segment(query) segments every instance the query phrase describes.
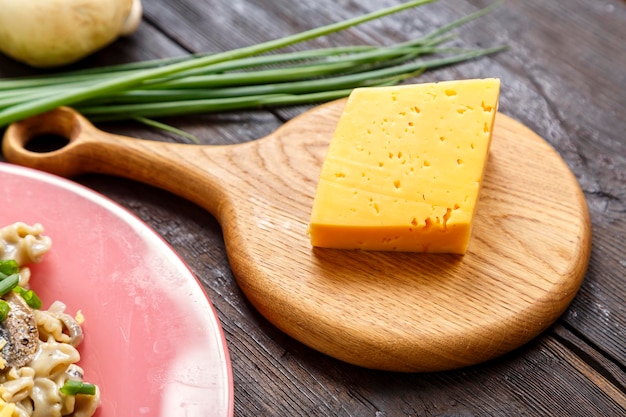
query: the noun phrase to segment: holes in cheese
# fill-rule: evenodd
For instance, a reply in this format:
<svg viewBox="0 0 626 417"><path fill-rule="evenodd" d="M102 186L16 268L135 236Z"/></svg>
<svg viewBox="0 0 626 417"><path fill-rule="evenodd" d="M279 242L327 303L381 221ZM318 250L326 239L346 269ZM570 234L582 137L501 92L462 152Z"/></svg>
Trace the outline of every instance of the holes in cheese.
<svg viewBox="0 0 626 417"><path fill-rule="evenodd" d="M312 210L309 230L312 246L328 248L391 251L466 253L490 144L500 88L499 79L476 79L398 86L354 89L337 126L323 163Z"/></svg>

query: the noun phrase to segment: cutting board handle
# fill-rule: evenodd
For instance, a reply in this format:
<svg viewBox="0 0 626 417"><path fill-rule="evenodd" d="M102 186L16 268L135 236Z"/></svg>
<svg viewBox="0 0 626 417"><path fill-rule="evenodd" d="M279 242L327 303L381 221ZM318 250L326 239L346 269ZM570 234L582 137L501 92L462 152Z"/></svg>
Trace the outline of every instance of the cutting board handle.
<svg viewBox="0 0 626 417"><path fill-rule="evenodd" d="M65 177L72 177L85 173L98 173L124 177L165 189L200 204L215 215L216 202L224 198L223 187L224 180L219 178L220 160L230 154L237 145L221 146L178 144L139 139L103 132L91 124L87 119L71 108L64 107L14 123L6 131L3 142L3 153L8 161ZM44 135L64 138L68 141L64 147L47 152L37 152L29 149L29 143Z"/></svg>

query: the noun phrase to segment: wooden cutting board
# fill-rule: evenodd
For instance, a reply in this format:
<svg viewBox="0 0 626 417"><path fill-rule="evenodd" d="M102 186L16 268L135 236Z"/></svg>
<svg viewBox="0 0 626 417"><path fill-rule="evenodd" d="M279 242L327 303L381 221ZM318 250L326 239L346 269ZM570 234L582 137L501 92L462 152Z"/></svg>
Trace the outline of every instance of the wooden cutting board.
<svg viewBox="0 0 626 417"><path fill-rule="evenodd" d="M368 368L412 372L447 370L480 363L513 350L540 334L564 312L581 285L589 261L591 241L590 220L585 199L575 177L550 145L524 126L499 112L469 248L465 255L365 252L312 248L306 232L321 163L344 104L343 100L319 106L289 122L265 138L237 145L209 146L164 143L114 136L95 130L88 122L67 108L13 124L6 131L2 149L8 161L71 177L89 171L132 178L173 192L207 209L221 224L232 271L247 298L270 322L302 343L341 360ZM28 140L43 133L65 135L71 144L53 152L35 153L23 149Z"/></svg>

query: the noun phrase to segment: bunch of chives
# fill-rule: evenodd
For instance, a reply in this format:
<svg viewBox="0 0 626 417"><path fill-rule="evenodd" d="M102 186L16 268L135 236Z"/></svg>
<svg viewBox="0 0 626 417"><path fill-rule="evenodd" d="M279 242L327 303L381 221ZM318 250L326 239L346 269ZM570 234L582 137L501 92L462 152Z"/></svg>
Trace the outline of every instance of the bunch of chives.
<svg viewBox="0 0 626 417"><path fill-rule="evenodd" d="M0 128L20 119L38 114L64 105L73 107L94 121L134 119L153 124L150 118L323 102L347 96L356 87L393 85L430 69L458 63L503 50L502 47L467 50L442 46L451 38L452 30L493 10L496 4L452 22L421 38L388 46L349 46L277 53L277 49L343 30L350 27L407 9L433 2L435 0L417 0L276 40L216 54L197 54L184 57L148 61L42 76L0 80Z"/></svg>

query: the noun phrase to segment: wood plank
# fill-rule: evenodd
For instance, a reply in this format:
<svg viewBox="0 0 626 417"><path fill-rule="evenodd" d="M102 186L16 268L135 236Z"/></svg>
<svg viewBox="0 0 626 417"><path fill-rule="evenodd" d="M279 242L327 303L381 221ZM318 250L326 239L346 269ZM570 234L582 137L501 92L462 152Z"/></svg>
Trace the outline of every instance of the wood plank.
<svg viewBox="0 0 626 417"><path fill-rule="evenodd" d="M236 415L523 415L556 415L556 410L572 416L621 415L626 412L623 403L623 380L626 368L624 336L626 316L623 278L626 274L623 249L626 245L626 188L625 118L626 107L623 75L626 4L620 0L597 2L571 0L566 7L556 0L509 0L497 12L470 26L456 44L470 46L506 42L513 47L505 54L425 74L421 79L429 81L473 76L500 76L509 87L503 91L501 110L528 125L555 147L575 173L584 190L592 216L594 239L591 263L582 288L562 320L578 337L563 336L562 327L557 325L536 340L509 355L483 365L452 372L410 375L368 371L338 362L301 345L272 326L253 309L234 282L223 247L220 226L200 208L170 194L135 182L94 175L81 177L79 181L110 196L145 220L168 240L203 281L223 323L233 362ZM188 50L217 49L248 44L273 35L280 36L310 24L327 23L336 16L345 17L397 2L362 1L272 2L235 0L206 2L156 1L146 2L146 21L136 35L98 54L94 62L111 62L178 54ZM394 23L376 23L350 32L347 39L382 42L406 39L428 27L491 3L487 0L445 0L432 5L431 12L394 18ZM204 141L233 141L273 130L279 122L268 112L184 119ZM5 58L0 58L0 77L31 71ZM135 126L120 126L118 131L165 140L178 140ZM287 120L303 109L276 112ZM166 35L160 37L152 28L153 24ZM233 30L232 22L248 22ZM270 16L285 18L271 23Z"/></svg>

